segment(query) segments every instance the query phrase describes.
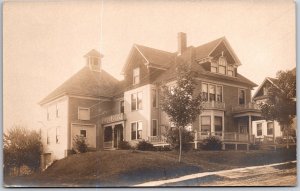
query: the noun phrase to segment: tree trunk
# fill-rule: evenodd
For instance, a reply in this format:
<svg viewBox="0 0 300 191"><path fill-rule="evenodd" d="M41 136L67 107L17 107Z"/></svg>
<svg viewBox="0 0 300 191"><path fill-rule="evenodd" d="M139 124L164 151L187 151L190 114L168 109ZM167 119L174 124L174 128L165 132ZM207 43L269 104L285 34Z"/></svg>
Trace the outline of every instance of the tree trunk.
<svg viewBox="0 0 300 191"><path fill-rule="evenodd" d="M182 148L182 138L181 131L181 127L179 127L179 164L181 162Z"/></svg>
<svg viewBox="0 0 300 191"><path fill-rule="evenodd" d="M287 144L286 148L289 149L289 129L288 125L286 125L287 137Z"/></svg>

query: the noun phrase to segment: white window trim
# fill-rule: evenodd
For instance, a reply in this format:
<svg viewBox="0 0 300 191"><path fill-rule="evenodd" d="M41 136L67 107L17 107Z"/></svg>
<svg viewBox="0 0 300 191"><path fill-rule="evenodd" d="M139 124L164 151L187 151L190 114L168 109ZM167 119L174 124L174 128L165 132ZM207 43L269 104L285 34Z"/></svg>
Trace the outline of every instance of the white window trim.
<svg viewBox="0 0 300 191"><path fill-rule="evenodd" d="M90 112L90 108L82 107L78 107L78 120L87 121L89 121L91 119ZM81 109L86 110L88 110L89 114L89 119L80 119L80 111Z"/></svg>
<svg viewBox="0 0 300 191"><path fill-rule="evenodd" d="M152 119L151 128L151 136L156 136L157 138L158 134L158 120L156 119ZM154 120L156 124L156 135L153 135L153 124Z"/></svg>
<svg viewBox="0 0 300 191"><path fill-rule="evenodd" d="M142 140L143 138L143 137L142 135L140 139L137 139L138 127L139 126L135 126L137 127L136 134L136 139L132 139L132 124L134 123L138 124L140 122L142 123L142 134L143 132L143 121L135 121L134 121L130 123L130 137L131 139L129 140Z"/></svg>
<svg viewBox="0 0 300 191"><path fill-rule="evenodd" d="M132 80L133 85L136 85L140 83L140 71L140 67L136 67L138 68L134 68L133 71L132 75L133 77L133 82ZM138 76L139 80L137 81L139 81L137 84L135 81L135 77ZM135 76L134 71L137 70L138 70L138 75Z"/></svg>
<svg viewBox="0 0 300 191"><path fill-rule="evenodd" d="M143 91L140 91L132 93L130 95L130 106L131 112L138 111L143 109ZM142 107L140 110L138 107L138 93L141 93L142 95ZM132 95L135 94L136 94L136 108L134 111L132 108Z"/></svg>

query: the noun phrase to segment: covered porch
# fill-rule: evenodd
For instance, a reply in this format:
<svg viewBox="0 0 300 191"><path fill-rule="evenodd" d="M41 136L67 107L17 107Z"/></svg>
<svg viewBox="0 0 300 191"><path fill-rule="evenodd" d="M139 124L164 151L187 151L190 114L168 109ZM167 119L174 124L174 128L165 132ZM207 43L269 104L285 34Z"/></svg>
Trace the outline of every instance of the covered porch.
<svg viewBox="0 0 300 191"><path fill-rule="evenodd" d="M118 149L120 141L122 141L124 140L125 130L125 115L122 113L119 114L111 115L104 118L103 118L102 122L103 130L103 147L105 150L109 150Z"/></svg>

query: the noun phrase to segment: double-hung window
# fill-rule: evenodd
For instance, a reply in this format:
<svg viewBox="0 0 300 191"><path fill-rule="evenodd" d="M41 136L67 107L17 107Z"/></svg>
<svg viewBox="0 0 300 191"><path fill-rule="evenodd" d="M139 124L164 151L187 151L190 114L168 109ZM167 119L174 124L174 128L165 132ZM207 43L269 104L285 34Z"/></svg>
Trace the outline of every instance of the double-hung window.
<svg viewBox="0 0 300 191"><path fill-rule="evenodd" d="M214 119L215 131L218 132L222 132L222 128L223 130L222 125L222 117L220 116L215 116Z"/></svg>
<svg viewBox="0 0 300 191"><path fill-rule="evenodd" d="M211 116L201 116L201 131L210 132L211 132Z"/></svg>
<svg viewBox="0 0 300 191"><path fill-rule="evenodd" d="M233 66L228 66L227 70L227 74L230 76L234 76L234 70Z"/></svg>
<svg viewBox="0 0 300 191"><path fill-rule="evenodd" d="M156 89L152 89L152 107L157 108L157 90Z"/></svg>
<svg viewBox="0 0 300 191"><path fill-rule="evenodd" d="M80 136L86 138L87 135L86 130L80 130Z"/></svg>
<svg viewBox="0 0 300 191"><path fill-rule="evenodd" d="M133 85L139 84L140 82L140 68L137 68L133 69Z"/></svg>
<svg viewBox="0 0 300 191"><path fill-rule="evenodd" d="M219 65L218 72L221 74L226 74L226 67L227 63L225 58L223 56L219 58Z"/></svg>
<svg viewBox="0 0 300 191"><path fill-rule="evenodd" d="M131 94L131 110L133 111L142 109L142 92L137 92L139 93L135 93Z"/></svg>
<svg viewBox="0 0 300 191"><path fill-rule="evenodd" d="M131 123L131 139L134 140L141 139L142 137L142 122L133 122L135 123Z"/></svg>
<svg viewBox="0 0 300 191"><path fill-rule="evenodd" d="M272 122L268 122L267 125L267 135L273 135L274 127L274 123Z"/></svg>
<svg viewBox="0 0 300 191"><path fill-rule="evenodd" d="M245 95L245 90L241 89L239 91L239 103L240 105L244 105L245 103L245 98L246 100Z"/></svg>
<svg viewBox="0 0 300 191"><path fill-rule="evenodd" d="M209 85L209 101L215 101L216 99L216 87L213 85Z"/></svg>
<svg viewBox="0 0 300 191"><path fill-rule="evenodd" d="M256 126L257 128L257 136L262 136L262 123L258 123Z"/></svg>
<svg viewBox="0 0 300 191"><path fill-rule="evenodd" d="M218 102L222 102L222 86L216 86L216 101Z"/></svg>
<svg viewBox="0 0 300 191"><path fill-rule="evenodd" d="M218 63L214 61L212 61L211 64L211 72L212 72L216 73L218 69Z"/></svg>
<svg viewBox="0 0 300 191"><path fill-rule="evenodd" d="M202 98L204 101L208 101L208 84L202 83Z"/></svg>

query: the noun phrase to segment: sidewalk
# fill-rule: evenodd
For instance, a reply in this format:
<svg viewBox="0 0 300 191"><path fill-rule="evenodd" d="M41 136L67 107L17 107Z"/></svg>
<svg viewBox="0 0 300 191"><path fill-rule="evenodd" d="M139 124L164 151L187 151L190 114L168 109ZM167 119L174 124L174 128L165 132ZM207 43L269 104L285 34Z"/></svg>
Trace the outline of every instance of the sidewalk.
<svg viewBox="0 0 300 191"><path fill-rule="evenodd" d="M204 178L204 177L216 175L228 178L240 178L250 176L254 176L273 173L274 173L281 169L275 168L274 167L287 164L295 163L298 161L293 161L285 162L281 163L277 163L268 165L254 166L249 167L239 168L228 170L217 171L211 172L206 172L187 175L181 177L164 180L154 181L152 181L140 184L134 185L136 187L144 187L163 186L167 186L170 184L176 184L176 183L190 180L200 178Z"/></svg>

